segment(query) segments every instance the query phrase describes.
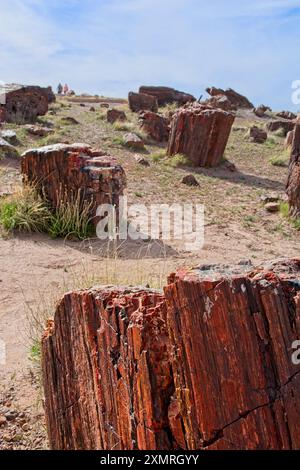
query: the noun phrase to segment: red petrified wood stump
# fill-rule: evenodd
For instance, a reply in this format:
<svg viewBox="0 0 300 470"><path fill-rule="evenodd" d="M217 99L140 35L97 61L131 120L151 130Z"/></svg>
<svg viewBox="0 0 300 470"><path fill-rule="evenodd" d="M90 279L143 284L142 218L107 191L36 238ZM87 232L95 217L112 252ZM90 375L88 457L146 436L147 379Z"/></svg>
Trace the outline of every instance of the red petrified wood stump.
<svg viewBox="0 0 300 470"><path fill-rule="evenodd" d="M289 167L289 171L287 185L287 193L289 201L290 213L291 217L300 217L300 123L298 121L292 134L291 155Z"/></svg>
<svg viewBox="0 0 300 470"><path fill-rule="evenodd" d="M192 104L178 110L173 117L167 153L170 156L177 154L183 154L189 157L192 163L196 166L213 167L219 164L223 156L234 120L234 115L220 109L214 109L206 105Z"/></svg>
<svg viewBox="0 0 300 470"><path fill-rule="evenodd" d="M51 448L56 449L300 449L300 367L292 362L293 342L300 338L300 260L278 261L255 269L246 265L234 267L222 266L204 266L191 270L183 270L171 275L163 293L144 289L96 288L92 290L68 293L59 304L54 319L49 324L42 342L46 418Z"/></svg>
<svg viewBox="0 0 300 470"><path fill-rule="evenodd" d="M166 308L162 293L147 290L104 288L67 294L62 300L43 340L43 362L47 423L51 449L104 449L108 450L129 449L171 449L172 444L168 426L168 406L173 390L173 384L168 353L168 338L166 330Z"/></svg>
<svg viewBox="0 0 300 470"><path fill-rule="evenodd" d="M119 198L122 194L126 183L124 170L116 161L113 157L107 155L99 150L94 150L88 145L79 143L71 145L59 144L33 149L26 152L22 155L22 162L21 166L23 175L25 180L36 185L40 191L42 196L46 198L54 209L58 206L62 198L66 198L72 200L79 194L82 201L93 202L91 216L94 216L96 208L102 204L112 204L118 206Z"/></svg>

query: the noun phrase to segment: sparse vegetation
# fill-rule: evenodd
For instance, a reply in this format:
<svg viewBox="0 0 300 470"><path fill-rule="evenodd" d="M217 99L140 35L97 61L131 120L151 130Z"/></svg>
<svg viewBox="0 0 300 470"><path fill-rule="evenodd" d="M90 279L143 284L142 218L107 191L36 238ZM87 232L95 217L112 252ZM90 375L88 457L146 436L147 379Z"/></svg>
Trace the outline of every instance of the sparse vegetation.
<svg viewBox="0 0 300 470"><path fill-rule="evenodd" d="M6 198L0 203L0 224L6 232L20 231L33 232L42 232L47 230L50 218L50 213L47 206L38 194L35 188L31 186L25 186L13 195Z"/></svg>
<svg viewBox="0 0 300 470"><path fill-rule="evenodd" d="M292 219L289 215L289 206L287 202L282 202L280 205L280 212L283 217L288 220L291 225L297 230L300 230L300 218Z"/></svg>
<svg viewBox="0 0 300 470"><path fill-rule="evenodd" d="M188 157L182 154L176 154L176 155L169 157L163 162L166 164L174 168L188 166L193 166L191 162Z"/></svg>
<svg viewBox="0 0 300 470"><path fill-rule="evenodd" d="M116 121L113 125L114 130L118 131L131 132L135 131L135 126L133 123L129 122Z"/></svg>
<svg viewBox="0 0 300 470"><path fill-rule="evenodd" d="M270 159L269 161L273 166L286 167L288 164L290 156L288 150L286 150L282 152L282 153L271 158Z"/></svg>
<svg viewBox="0 0 300 470"><path fill-rule="evenodd" d="M80 240L86 239L92 234L93 230L92 222L90 214L93 203L92 201L89 203L81 201L80 192L72 196L69 194L63 194L59 205L51 215L49 222L48 231L51 237L56 238L76 238Z"/></svg>

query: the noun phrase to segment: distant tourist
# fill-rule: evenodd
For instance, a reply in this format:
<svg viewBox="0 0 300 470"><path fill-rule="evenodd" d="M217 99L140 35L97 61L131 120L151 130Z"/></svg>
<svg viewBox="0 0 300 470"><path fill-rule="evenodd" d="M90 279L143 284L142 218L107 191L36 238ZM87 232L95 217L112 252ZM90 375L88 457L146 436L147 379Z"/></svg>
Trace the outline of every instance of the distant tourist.
<svg viewBox="0 0 300 470"><path fill-rule="evenodd" d="M61 83L59 83L57 87L57 91L58 95L61 95L63 91L63 87Z"/></svg>
<svg viewBox="0 0 300 470"><path fill-rule="evenodd" d="M64 95L67 95L69 91L69 88L67 84L65 84L63 88L63 91Z"/></svg>

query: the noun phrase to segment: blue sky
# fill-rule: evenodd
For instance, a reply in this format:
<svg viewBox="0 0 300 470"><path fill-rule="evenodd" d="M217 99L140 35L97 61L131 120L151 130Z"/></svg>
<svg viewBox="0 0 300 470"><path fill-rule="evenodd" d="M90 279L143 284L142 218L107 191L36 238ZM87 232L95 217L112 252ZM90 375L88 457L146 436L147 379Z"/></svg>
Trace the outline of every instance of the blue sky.
<svg viewBox="0 0 300 470"><path fill-rule="evenodd" d="M256 104L264 103L276 109L300 109L291 102L291 82L300 78L300 69L298 64L300 36L300 0L253 0L246 2L234 0L30 0L0 0L0 80L7 82L20 82L56 86L59 81L66 82L78 92L86 92L121 97L143 84L168 85L200 96L207 86L231 87L244 94Z"/></svg>

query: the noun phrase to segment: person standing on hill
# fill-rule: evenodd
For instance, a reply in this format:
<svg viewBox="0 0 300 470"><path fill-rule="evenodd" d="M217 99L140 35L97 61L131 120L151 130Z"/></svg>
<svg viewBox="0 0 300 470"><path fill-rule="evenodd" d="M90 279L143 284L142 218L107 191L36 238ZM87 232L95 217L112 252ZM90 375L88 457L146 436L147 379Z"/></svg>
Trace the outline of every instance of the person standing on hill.
<svg viewBox="0 0 300 470"><path fill-rule="evenodd" d="M63 87L61 83L59 83L57 87L57 91L58 95L61 95L63 91Z"/></svg>
<svg viewBox="0 0 300 470"><path fill-rule="evenodd" d="M67 84L65 84L63 88L63 91L64 95L67 95L69 91L69 88Z"/></svg>

